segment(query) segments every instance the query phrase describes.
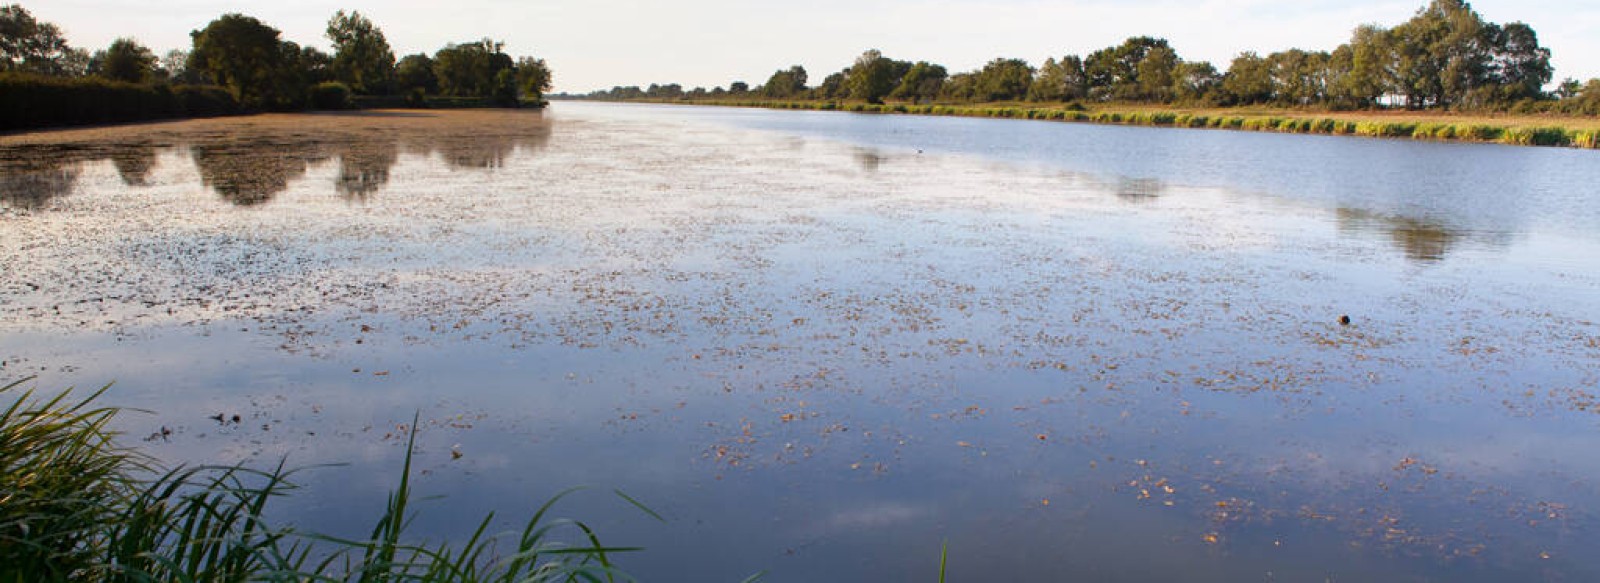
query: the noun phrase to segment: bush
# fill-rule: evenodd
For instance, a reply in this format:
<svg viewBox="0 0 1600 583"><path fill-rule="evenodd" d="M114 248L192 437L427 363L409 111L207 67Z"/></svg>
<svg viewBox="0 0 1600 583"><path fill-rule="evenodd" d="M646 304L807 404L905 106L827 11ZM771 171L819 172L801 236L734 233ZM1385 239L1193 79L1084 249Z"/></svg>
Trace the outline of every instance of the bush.
<svg viewBox="0 0 1600 583"><path fill-rule="evenodd" d="M309 102L312 109L323 110L342 110L351 108L353 91L345 84L338 82L324 82L311 87L309 94Z"/></svg>
<svg viewBox="0 0 1600 583"><path fill-rule="evenodd" d="M18 73L0 73L0 130L137 121L186 117L226 115L241 113L242 109L230 93L214 87L144 85L110 81L97 78L70 79Z"/></svg>

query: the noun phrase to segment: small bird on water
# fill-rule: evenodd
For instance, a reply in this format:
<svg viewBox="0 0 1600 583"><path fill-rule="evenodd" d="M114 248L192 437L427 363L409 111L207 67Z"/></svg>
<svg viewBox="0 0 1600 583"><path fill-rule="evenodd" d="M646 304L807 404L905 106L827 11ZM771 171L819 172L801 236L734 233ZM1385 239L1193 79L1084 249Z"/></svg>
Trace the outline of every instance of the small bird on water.
<svg viewBox="0 0 1600 583"><path fill-rule="evenodd" d="M1341 326L1348 326L1351 322L1351 318L1347 315L1341 315L1338 320Z"/></svg>

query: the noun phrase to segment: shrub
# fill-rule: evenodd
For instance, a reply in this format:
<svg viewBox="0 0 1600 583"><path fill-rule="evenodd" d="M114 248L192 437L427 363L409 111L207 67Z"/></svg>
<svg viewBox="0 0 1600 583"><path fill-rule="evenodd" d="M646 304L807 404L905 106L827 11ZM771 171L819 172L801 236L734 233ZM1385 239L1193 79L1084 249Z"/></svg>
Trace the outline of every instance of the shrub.
<svg viewBox="0 0 1600 583"><path fill-rule="evenodd" d="M352 108L352 90L345 84L338 82L324 82L311 87L309 95L309 101L313 109L322 110L343 110Z"/></svg>
<svg viewBox="0 0 1600 583"><path fill-rule="evenodd" d="M95 78L70 79L18 73L0 73L0 130L57 126L123 122L185 117L224 115L240 113L241 108L231 94L216 87L199 87L131 84Z"/></svg>

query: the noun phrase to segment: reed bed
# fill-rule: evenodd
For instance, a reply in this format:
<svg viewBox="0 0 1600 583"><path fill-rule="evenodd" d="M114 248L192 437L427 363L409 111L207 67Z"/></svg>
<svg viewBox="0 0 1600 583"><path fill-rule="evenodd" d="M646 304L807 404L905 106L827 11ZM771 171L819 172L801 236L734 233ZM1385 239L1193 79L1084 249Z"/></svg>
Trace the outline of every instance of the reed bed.
<svg viewBox="0 0 1600 583"><path fill-rule="evenodd" d="M22 387L26 380L0 387L0 392L15 398L0 416L0 582L61 581L165 582L170 581L497 582L586 582L634 580L614 564L613 557L638 548L605 546L584 522L549 517L552 507L575 490L564 491L540 505L519 531L489 535L494 514L486 515L462 545L419 543L407 536L406 527L413 516L411 470L416 434L412 430L397 485L367 538L353 539L303 532L267 520L270 505L297 489L283 463L269 470L208 466L165 469L146 455L118 444L110 425L120 409L95 405L105 388L77 400L70 390L45 399ZM617 496L658 520L660 516L618 491Z"/></svg>

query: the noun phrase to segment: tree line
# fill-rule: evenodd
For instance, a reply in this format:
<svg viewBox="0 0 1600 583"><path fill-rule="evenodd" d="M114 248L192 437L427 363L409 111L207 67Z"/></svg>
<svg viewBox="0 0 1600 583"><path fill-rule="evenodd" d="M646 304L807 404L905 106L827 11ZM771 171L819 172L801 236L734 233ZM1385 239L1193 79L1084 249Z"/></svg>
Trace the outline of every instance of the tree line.
<svg viewBox="0 0 1600 583"><path fill-rule="evenodd" d="M941 64L895 60L874 49L864 52L852 64L809 87L807 70L798 65L775 71L764 84L753 87L737 81L724 88L684 90L679 84L619 87L586 95L598 99L774 99L855 100L879 105L886 100L910 103L1056 102L1112 102L1166 104L1203 107L1264 105L1334 109L1403 108L1556 110L1600 115L1600 78L1583 83L1567 78L1549 93L1543 89L1553 78L1550 49L1540 45L1534 28L1522 22L1499 24L1486 21L1463 0L1433 0L1407 21L1391 28L1365 24L1354 30L1349 41L1330 51L1286 50L1264 55L1242 52L1221 72L1212 62L1184 60L1165 38L1138 36L1088 54L1048 58L1037 67L1017 58L996 58L975 71L952 74Z"/></svg>
<svg viewBox="0 0 1600 583"><path fill-rule="evenodd" d="M398 97L418 106L429 96L472 98L507 107L524 102L541 103L553 77L545 60L526 56L514 59L503 51L503 43L490 39L448 44L431 55L420 53L397 59L380 28L361 13L339 11L328 20L325 35L333 47L333 54L284 39L279 30L251 16L228 13L191 32L191 45L159 55L133 38L120 38L94 53L69 44L56 25L36 20L22 5L0 6L0 74L52 80L73 79L156 86L215 86L225 89L243 108L278 110L347 104L349 96Z"/></svg>

